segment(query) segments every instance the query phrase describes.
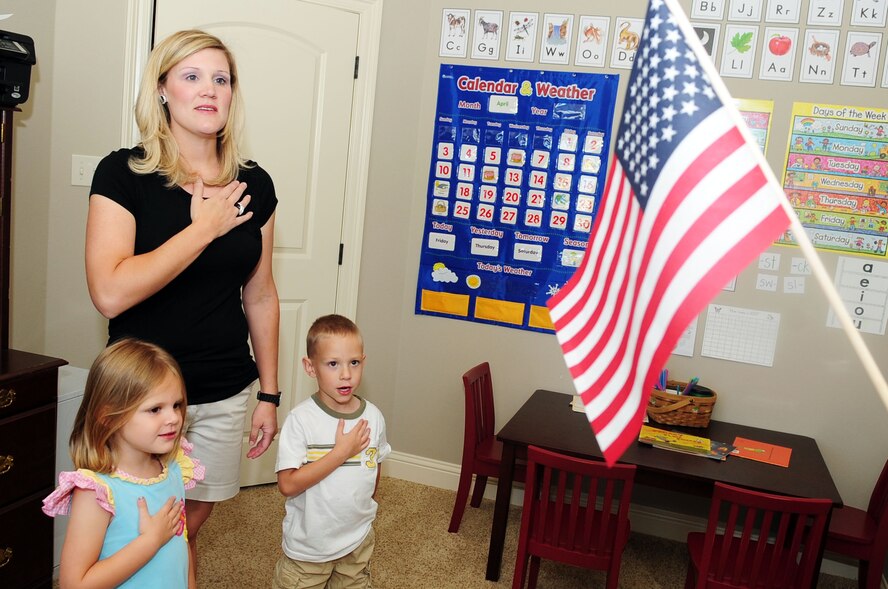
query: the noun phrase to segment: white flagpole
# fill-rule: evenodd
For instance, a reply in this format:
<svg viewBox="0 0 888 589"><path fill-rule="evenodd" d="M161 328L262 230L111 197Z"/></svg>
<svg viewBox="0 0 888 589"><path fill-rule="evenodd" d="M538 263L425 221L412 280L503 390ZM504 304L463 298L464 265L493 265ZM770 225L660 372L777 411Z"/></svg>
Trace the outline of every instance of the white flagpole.
<svg viewBox="0 0 888 589"><path fill-rule="evenodd" d="M874 359L853 322L822 262L799 219L760 149L756 147L755 151L769 184L778 196L781 205L790 219L790 226L794 237L809 263L813 274L820 285L832 308L884 405L888 410L888 386ZM676 0L650 0L653 3L661 1L668 6L679 27L683 32L717 94L730 112L747 143L757 145L734 105L732 98L709 56L705 51L683 10Z"/></svg>

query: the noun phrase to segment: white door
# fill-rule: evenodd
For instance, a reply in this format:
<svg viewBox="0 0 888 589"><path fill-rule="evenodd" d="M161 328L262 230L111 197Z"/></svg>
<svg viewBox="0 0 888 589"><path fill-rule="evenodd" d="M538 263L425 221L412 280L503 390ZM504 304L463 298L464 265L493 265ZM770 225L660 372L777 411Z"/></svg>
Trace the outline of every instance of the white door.
<svg viewBox="0 0 888 589"><path fill-rule="evenodd" d="M274 272L281 303L281 337L279 375L283 396L278 418L281 425L289 409L314 391L314 383L302 372L300 360L308 327L317 316L335 312L346 185L359 18L354 12L313 2L290 0L265 0L260 3L246 3L241 0L155 0L155 42L178 30L197 27L221 38L234 54L247 110L244 153L267 170L273 178L279 203L276 214ZM242 459L242 482L244 486L275 481L276 442L259 460ZM248 444L249 419L244 436L244 455Z"/></svg>

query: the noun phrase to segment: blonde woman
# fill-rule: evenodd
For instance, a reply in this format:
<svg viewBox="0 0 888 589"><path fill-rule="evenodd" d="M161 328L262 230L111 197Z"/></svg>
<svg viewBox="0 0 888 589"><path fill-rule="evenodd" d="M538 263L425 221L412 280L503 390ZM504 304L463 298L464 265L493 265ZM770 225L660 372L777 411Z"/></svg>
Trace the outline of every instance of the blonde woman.
<svg viewBox="0 0 888 589"><path fill-rule="evenodd" d="M258 391L259 401L252 415L247 456L254 459L266 451L277 431L279 309L271 262L276 198L271 176L239 151L243 107L234 57L219 39L200 30L178 31L157 45L149 57L134 111L142 140L135 148L115 151L101 161L95 173L90 195L86 239L86 269L89 291L95 307L109 320L109 342L130 336L153 342L167 349L182 367L189 407L185 434L194 445L194 454L207 468L207 478L187 495L188 528L193 541L216 503L237 495L241 444L249 396Z"/></svg>

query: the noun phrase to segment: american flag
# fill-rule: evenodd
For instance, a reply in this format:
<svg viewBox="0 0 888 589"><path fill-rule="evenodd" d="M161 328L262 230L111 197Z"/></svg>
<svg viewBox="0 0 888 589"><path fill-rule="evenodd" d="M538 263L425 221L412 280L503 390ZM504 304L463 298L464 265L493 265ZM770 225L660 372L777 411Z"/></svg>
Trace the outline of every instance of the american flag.
<svg viewBox="0 0 888 589"><path fill-rule="evenodd" d="M652 387L683 331L730 279L736 275L787 228L790 220L782 206L780 188L764 170L760 149L739 130L740 118L719 98L697 55L707 58L696 38L688 38L677 22L685 17L674 0L651 0L630 78L612 164L583 262L565 286L547 302L567 364L606 463L613 464L637 438Z"/></svg>

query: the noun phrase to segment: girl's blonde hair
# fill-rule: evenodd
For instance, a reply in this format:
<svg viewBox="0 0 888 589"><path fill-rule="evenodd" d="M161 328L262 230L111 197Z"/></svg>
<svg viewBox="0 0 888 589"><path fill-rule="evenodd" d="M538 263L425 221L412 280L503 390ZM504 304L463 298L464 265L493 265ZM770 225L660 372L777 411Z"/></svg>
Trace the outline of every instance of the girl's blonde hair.
<svg viewBox="0 0 888 589"><path fill-rule="evenodd" d="M117 461L112 446L113 437L128 421L147 395L172 374L179 383L183 396L179 410L184 424L186 407L184 382L178 365L168 352L156 345L131 338L125 338L111 345L101 352L94 362L88 374L83 400L75 419L69 443L73 466L103 473L113 472ZM165 464L178 452L182 434L181 427L175 446L169 453L158 458Z"/></svg>
<svg viewBox="0 0 888 589"><path fill-rule="evenodd" d="M144 151L143 157L132 156L129 161L129 167L134 173L141 174L159 173L167 179L167 188L194 181L198 177L186 167L180 156L178 146L171 132L169 110L160 100L159 86L165 82L168 72L184 59L204 49L219 49L225 54L230 69L231 102L227 122L217 135L216 151L220 166L219 177L205 180L208 185L224 185L236 179L240 168L248 167L247 160L240 152L239 143L243 127L244 113L243 101L239 88L236 64L233 56L220 39L201 30L184 30L171 35L154 47L146 65L135 106L135 117L141 136L140 145Z"/></svg>

